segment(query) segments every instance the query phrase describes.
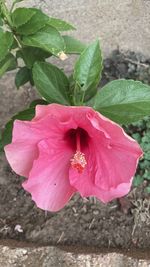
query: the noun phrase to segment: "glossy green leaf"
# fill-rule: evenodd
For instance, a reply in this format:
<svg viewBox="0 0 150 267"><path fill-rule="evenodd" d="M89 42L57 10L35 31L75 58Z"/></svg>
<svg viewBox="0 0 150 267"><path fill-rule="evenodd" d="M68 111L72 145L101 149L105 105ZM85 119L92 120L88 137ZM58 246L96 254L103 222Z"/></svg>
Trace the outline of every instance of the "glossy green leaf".
<svg viewBox="0 0 150 267"><path fill-rule="evenodd" d="M111 82L106 85L101 89L100 89L95 97L94 109L95 109L107 117L117 122L122 124L131 123L140 119L147 115L150 115L150 86L149 86L137 81L120 79L121 80L116 80Z"/></svg>
<svg viewBox="0 0 150 267"><path fill-rule="evenodd" d="M84 92L86 101L87 100L89 99L96 93L96 89L100 80L101 76L102 68L102 59L101 52L98 40L87 47L80 56L75 65L74 74L74 78L77 84L81 87L81 91Z"/></svg>
<svg viewBox="0 0 150 267"><path fill-rule="evenodd" d="M64 36L63 37L66 47L65 51L67 55L68 54L81 54L85 49L86 47L87 46L78 40L70 36L66 36L68 35Z"/></svg>
<svg viewBox="0 0 150 267"><path fill-rule="evenodd" d="M58 30L58 31L62 31L75 30L75 27L67 22L60 19L55 18L51 17L49 17L49 19L47 23L48 25L52 26Z"/></svg>
<svg viewBox="0 0 150 267"><path fill-rule="evenodd" d="M37 32L45 26L47 21L48 21L48 16L43 13L39 10L34 8L30 8L32 9L28 9L30 10L34 12L35 12L31 18L24 24L19 27L17 27L17 33L21 34L22 35L29 35L33 34Z"/></svg>
<svg viewBox="0 0 150 267"><path fill-rule="evenodd" d="M69 83L68 79L62 71L55 66L51 64L43 62L38 62L34 64L33 69L33 78L35 85L37 89L41 95L43 97L50 103L54 102L57 103L68 105L70 104L69 99L68 93L69 89Z"/></svg>
<svg viewBox="0 0 150 267"><path fill-rule="evenodd" d="M8 54L0 63L0 77L2 77L5 72L8 71L15 69L17 66L16 58L11 54Z"/></svg>
<svg viewBox="0 0 150 267"><path fill-rule="evenodd" d="M22 7L15 9L15 10L12 14L11 16L12 20L13 26L17 28L22 25L27 23L32 18L35 13L36 15L36 11L34 9L30 8L27 8Z"/></svg>
<svg viewBox="0 0 150 267"><path fill-rule="evenodd" d="M17 88L18 90L19 88L19 87L25 84L30 81L30 71L27 67L23 67L21 68L20 68L16 75L15 80L15 84Z"/></svg>
<svg viewBox="0 0 150 267"><path fill-rule="evenodd" d="M32 47L25 47L21 50L20 51L19 56L23 59L25 63L28 68L32 68L33 64L37 61L43 61L47 58L51 56L52 54L42 50L43 49Z"/></svg>
<svg viewBox="0 0 150 267"><path fill-rule="evenodd" d="M0 142L0 147L2 148L6 145L10 143L12 139L12 134L13 124L14 120L18 119L19 120L30 120L34 117L35 113L35 109L33 108L29 108L29 109L22 111L17 114L11 118L11 119L5 126L4 130L3 130Z"/></svg>
<svg viewBox="0 0 150 267"><path fill-rule="evenodd" d="M38 105L45 105L49 104L46 100L42 99L35 99L37 100L33 100L30 104L30 107L33 108L35 108L37 104Z"/></svg>
<svg viewBox="0 0 150 267"><path fill-rule="evenodd" d="M49 26L46 26L36 33L32 35L28 36L24 36L22 40L23 44L27 46L36 47L40 48L44 50L57 56L63 51L65 50L65 44L63 39L59 32L53 27Z"/></svg>
<svg viewBox="0 0 150 267"><path fill-rule="evenodd" d="M14 40L13 38L13 34L12 33L7 31L7 32L0 31L0 61L2 61L9 52L9 50L10 50Z"/></svg>

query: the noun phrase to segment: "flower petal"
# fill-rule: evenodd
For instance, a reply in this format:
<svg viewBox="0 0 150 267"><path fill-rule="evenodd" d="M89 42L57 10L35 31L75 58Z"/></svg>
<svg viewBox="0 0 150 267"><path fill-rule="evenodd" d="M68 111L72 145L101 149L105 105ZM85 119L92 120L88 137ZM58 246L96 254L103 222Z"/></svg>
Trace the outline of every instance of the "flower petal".
<svg viewBox="0 0 150 267"><path fill-rule="evenodd" d="M28 176L31 169L32 168L33 160L37 158L38 154L37 143L43 138L45 138L49 136L49 132L45 129L41 123L40 124L36 124L32 122L28 121L22 121L16 120L14 123L12 135L12 143L4 147L6 157L12 169L18 174L26 177Z"/></svg>
<svg viewBox="0 0 150 267"><path fill-rule="evenodd" d="M24 189L31 193L33 199L36 203L39 208L46 210L53 211L57 211L64 207L64 206L74 193L76 190L70 185L68 172L69 172L70 159L72 152L65 142L65 141L56 140L52 140L44 140L40 142L38 146L39 150L39 157L34 161L32 170L29 175L29 179L23 183Z"/></svg>
<svg viewBox="0 0 150 267"><path fill-rule="evenodd" d="M52 120L49 118L45 118L45 119L35 123L36 122L28 121L24 121L16 120L14 121L12 137L12 142L18 142L18 140L23 142L23 141L27 143L29 142L35 144L41 140L41 139L48 138L50 134L50 129L55 130L56 128L56 121Z"/></svg>
<svg viewBox="0 0 150 267"><path fill-rule="evenodd" d="M120 197L128 193L130 189L133 177L135 173L138 161L142 154L143 153L140 147L136 141L126 135L123 130L120 126L112 123L113 127L106 127L103 137L101 133L105 127L103 119L98 117L88 116L91 123L95 129L95 131L92 130L92 138L89 138L88 144L88 148L82 151L85 155L87 161L87 165L85 169L81 175L77 171L70 168L69 173L69 177L71 185L75 187L79 191L81 195L85 197L90 196L95 196L104 202L107 202L117 197ZM111 131L116 132L117 140L115 135Z"/></svg>
<svg viewBox="0 0 150 267"><path fill-rule="evenodd" d="M68 107L55 104L51 104L46 106L40 105L36 106L36 114L35 118L31 121L25 121L15 120L13 129L12 138L12 143L5 147L6 156L13 170L18 174L28 177L30 171L34 160L37 156L37 146L40 141L45 139L50 138L61 140L67 130L72 129L76 129L78 126L78 121L82 122L82 124L86 125L86 112L92 109L88 108L79 107L76 111L74 107Z"/></svg>
<svg viewBox="0 0 150 267"><path fill-rule="evenodd" d="M54 139L61 140L62 139L64 134L67 130L68 129L70 129L70 121L68 121L64 124L63 124L57 119L48 115L47 116L40 120L36 122L32 121L23 121L15 120L13 129L12 138L12 143L4 147L7 159L11 166L14 171L18 174L23 176L28 177L30 171L33 163L33 160L36 159L38 151L37 146L40 141L44 139L50 138L50 137ZM77 126L72 123L71 125L76 128L76 127Z"/></svg>
<svg viewBox="0 0 150 267"><path fill-rule="evenodd" d="M16 142L5 146L4 150L5 150L6 157L12 169L18 174L22 176L28 176L30 170L31 170L33 162L33 160L37 158L38 154L38 151L36 146L32 144L23 142Z"/></svg>

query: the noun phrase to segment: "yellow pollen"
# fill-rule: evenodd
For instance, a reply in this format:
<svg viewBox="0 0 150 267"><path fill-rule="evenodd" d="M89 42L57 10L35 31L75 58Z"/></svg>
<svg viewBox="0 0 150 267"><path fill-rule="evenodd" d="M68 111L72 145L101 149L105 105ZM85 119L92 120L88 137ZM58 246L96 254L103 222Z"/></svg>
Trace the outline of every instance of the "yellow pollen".
<svg viewBox="0 0 150 267"><path fill-rule="evenodd" d="M85 168L86 164L87 166L87 161L86 161L84 153L80 152L81 151L76 151L76 152L71 160L71 164L72 168L77 170L79 172L77 173L82 173Z"/></svg>

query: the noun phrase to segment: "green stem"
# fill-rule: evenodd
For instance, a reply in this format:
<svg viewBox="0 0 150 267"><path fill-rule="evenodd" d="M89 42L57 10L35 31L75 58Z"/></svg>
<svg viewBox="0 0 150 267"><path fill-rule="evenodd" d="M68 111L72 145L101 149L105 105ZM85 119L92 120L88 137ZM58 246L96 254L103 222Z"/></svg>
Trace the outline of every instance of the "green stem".
<svg viewBox="0 0 150 267"><path fill-rule="evenodd" d="M7 22L10 27L12 26L12 23L10 13L6 5L5 0L0 0L0 9L3 15L4 15L4 19L5 18Z"/></svg>
<svg viewBox="0 0 150 267"><path fill-rule="evenodd" d="M76 82L75 84L73 98L74 104L77 105L79 104L77 100L78 90L78 86Z"/></svg>
<svg viewBox="0 0 150 267"><path fill-rule="evenodd" d="M14 1L10 9L10 14L12 12L14 7L16 3L15 1Z"/></svg>
<svg viewBox="0 0 150 267"><path fill-rule="evenodd" d="M6 19L6 21L10 28L13 33L14 37L16 40L18 44L18 47L21 48L22 48L22 47L21 43L19 39L15 33L13 27L11 17L10 15L11 11L13 8L15 4L15 2L13 3L11 8L10 13L6 5L6 1L4 0L0 0L0 9L2 13L3 14L5 19Z"/></svg>
<svg viewBox="0 0 150 267"><path fill-rule="evenodd" d="M19 48L22 49L22 45L19 37L17 37L17 35L13 32L14 37L17 43Z"/></svg>
<svg viewBox="0 0 150 267"><path fill-rule="evenodd" d="M81 89L80 84L79 86L76 82L75 84L73 97L73 101L75 105L80 106L78 105L82 106L83 104L85 93L86 92L81 91Z"/></svg>
<svg viewBox="0 0 150 267"><path fill-rule="evenodd" d="M85 90L82 95L82 100L81 98L82 105L83 105L85 94Z"/></svg>

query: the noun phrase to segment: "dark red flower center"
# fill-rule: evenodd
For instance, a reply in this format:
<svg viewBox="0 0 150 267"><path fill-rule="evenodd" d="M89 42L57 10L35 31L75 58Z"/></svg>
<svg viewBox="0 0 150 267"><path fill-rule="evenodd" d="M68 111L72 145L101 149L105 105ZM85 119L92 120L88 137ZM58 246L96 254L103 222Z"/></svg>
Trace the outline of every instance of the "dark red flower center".
<svg viewBox="0 0 150 267"><path fill-rule="evenodd" d="M81 152L81 146L80 133L78 130L76 133L76 152L71 160L71 164L72 168L76 169L79 173L82 173L85 168L85 167L87 163L87 161L86 161L84 153Z"/></svg>
<svg viewBox="0 0 150 267"><path fill-rule="evenodd" d="M71 140L71 144L72 144L75 150L75 154L73 156L70 161L71 161L71 165L73 169L75 169L80 173L82 173L84 170L87 164L86 157L85 159L85 155L82 151L83 148L87 145L87 141L88 135L85 130L79 128L75 130L70 130L69 132L69 136Z"/></svg>

